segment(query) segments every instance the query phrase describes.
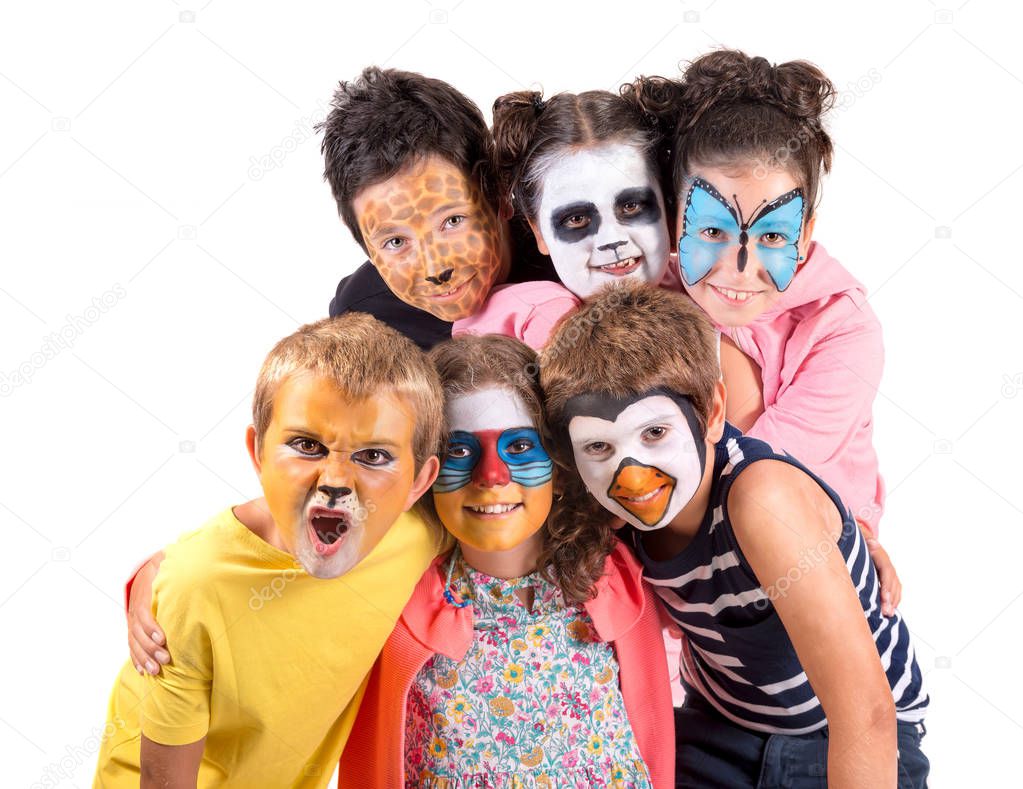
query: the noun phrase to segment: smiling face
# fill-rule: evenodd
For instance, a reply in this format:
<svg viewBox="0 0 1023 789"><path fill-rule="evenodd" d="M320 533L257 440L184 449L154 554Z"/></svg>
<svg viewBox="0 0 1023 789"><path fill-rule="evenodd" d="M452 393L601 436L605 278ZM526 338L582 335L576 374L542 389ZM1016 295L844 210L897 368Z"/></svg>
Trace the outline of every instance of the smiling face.
<svg viewBox="0 0 1023 789"><path fill-rule="evenodd" d="M605 508L641 530L647 531L666 527L694 496L703 477L706 455L706 444L693 407L688 398L668 391L657 389L640 395L620 399L604 395L586 394L572 398L566 405L565 411L576 467L587 489Z"/></svg>
<svg viewBox="0 0 1023 789"><path fill-rule="evenodd" d="M368 399L351 401L329 380L304 371L287 378L276 392L271 421L253 457L276 531L287 550L296 557L308 573L318 578L334 578L347 572L374 548L400 513L409 508L428 485L435 465L416 474L412 445L415 418L404 399L387 392Z"/></svg>
<svg viewBox="0 0 1023 789"><path fill-rule="evenodd" d="M764 176L754 175L753 169L731 170L696 167L687 179L679 209L679 260L685 289L714 321L725 326L744 326L773 306L789 286L807 252L813 223L804 223L806 207L802 190L793 176L785 170L771 170Z"/></svg>
<svg viewBox="0 0 1023 789"><path fill-rule="evenodd" d="M448 403L447 416L450 433L446 457L433 489L436 510L446 529L462 544L483 552L509 551L530 542L540 544L540 531L551 509L553 463L542 445L534 422L521 398L507 389L489 386L467 394L453 396Z"/></svg>
<svg viewBox="0 0 1023 789"><path fill-rule="evenodd" d="M504 281L508 273L509 256L503 224L481 194L455 165L440 156L431 155L407 167L386 181L362 189L353 201L353 208L372 263L393 293L403 301L446 321L468 317L478 312L493 286Z"/></svg>
<svg viewBox="0 0 1023 789"><path fill-rule="evenodd" d="M549 254L562 283L575 294L585 299L609 282L629 279L658 284L667 266L669 242L661 190L642 151L634 146L622 143L612 143L562 154L544 175L536 221L531 223L541 252Z"/></svg>

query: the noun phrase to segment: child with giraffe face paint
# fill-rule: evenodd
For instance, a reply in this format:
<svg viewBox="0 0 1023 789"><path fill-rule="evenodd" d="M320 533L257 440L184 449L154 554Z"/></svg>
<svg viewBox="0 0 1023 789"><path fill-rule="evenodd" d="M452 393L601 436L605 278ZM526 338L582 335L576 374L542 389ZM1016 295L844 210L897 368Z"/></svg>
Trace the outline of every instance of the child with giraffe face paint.
<svg viewBox="0 0 1023 789"><path fill-rule="evenodd" d="M509 337L464 337L437 346L431 353L445 390L448 439L442 467L424 510L439 520L457 546L426 572L383 652L371 678L340 769L341 787L396 785L508 785L546 780L553 785L653 787L673 785L670 696L663 666L663 647L652 594L640 582L637 565L624 547L582 524L555 534L548 528L557 471L547 451L541 393L535 379L536 357L527 347ZM587 699L585 709L570 702L574 697Z"/></svg>

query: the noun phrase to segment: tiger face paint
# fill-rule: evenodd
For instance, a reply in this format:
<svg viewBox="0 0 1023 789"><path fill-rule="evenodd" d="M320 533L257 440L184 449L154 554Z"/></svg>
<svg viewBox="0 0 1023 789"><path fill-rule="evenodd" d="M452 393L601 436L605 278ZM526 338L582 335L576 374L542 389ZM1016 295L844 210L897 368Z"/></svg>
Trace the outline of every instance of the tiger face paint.
<svg viewBox="0 0 1023 789"><path fill-rule="evenodd" d="M454 164L436 154L411 165L385 181L362 189L353 202L353 208L371 261L392 292L403 301L446 321L469 317L479 311L494 285L504 282L509 268L509 252L504 226L481 193Z"/></svg>
<svg viewBox="0 0 1023 789"><path fill-rule="evenodd" d="M553 484L553 462L542 445L537 427L520 397L507 389L492 386L450 398L446 411L450 431L444 463L433 489L435 507L444 526L459 541L482 551L506 551L516 547L535 535L545 522L551 509Z"/></svg>
<svg viewBox="0 0 1023 789"><path fill-rule="evenodd" d="M544 174L537 219L538 239L541 251L550 255L562 284L582 299L592 295L608 283L627 279L658 284L666 271L670 246L661 189L641 149L622 143L612 143L563 154Z"/></svg>
<svg viewBox="0 0 1023 789"><path fill-rule="evenodd" d="M565 409L576 467L587 489L609 511L641 530L648 531L664 527L691 501L702 480L706 459L706 446L693 405L688 398L665 389L655 389L639 395L620 399L604 395L586 394L570 399Z"/></svg>

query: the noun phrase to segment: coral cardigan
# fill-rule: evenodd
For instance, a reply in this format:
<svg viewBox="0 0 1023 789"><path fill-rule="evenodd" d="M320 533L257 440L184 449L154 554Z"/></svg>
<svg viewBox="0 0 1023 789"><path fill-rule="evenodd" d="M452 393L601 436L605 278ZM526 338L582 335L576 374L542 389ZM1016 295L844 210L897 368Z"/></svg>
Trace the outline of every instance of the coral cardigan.
<svg viewBox="0 0 1023 789"><path fill-rule="evenodd" d="M461 660L471 645L473 633L472 606L457 608L443 601L443 557L439 557L423 575L370 674L360 710L340 762L339 788L362 789L366 787L404 789L404 759L408 696L414 680L429 659L439 652L453 660ZM657 603L650 588L643 583L641 566L626 546L616 540L594 598L583 604L600 638L613 644L620 668L620 684L627 715L656 789L674 788L674 729L672 705Z"/></svg>

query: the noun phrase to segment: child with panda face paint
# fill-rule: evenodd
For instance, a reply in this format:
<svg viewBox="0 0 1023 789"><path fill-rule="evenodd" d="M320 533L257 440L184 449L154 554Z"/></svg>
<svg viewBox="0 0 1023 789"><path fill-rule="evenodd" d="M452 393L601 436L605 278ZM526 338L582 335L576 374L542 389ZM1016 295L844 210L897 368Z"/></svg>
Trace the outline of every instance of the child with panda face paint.
<svg viewBox="0 0 1023 789"><path fill-rule="evenodd" d="M674 786L671 700L656 602L629 550L595 520L576 519L566 528L549 528L558 472L550 455L535 354L523 344L506 336L462 337L436 346L431 353L445 393L448 436L443 463L432 492L419 503L428 520L441 524L455 548L442 554L421 578L372 673L340 767L340 787L564 786L657 788Z"/></svg>
<svg viewBox="0 0 1023 789"><path fill-rule="evenodd" d="M545 101L539 92L515 92L496 99L494 106L494 128L499 188L531 226L539 250L550 257L561 283L533 282L495 288L480 313L454 323L453 335L495 333L514 336L535 348L543 347L556 321L610 283L630 281L659 284L668 276L671 287L680 288L676 277L668 273L671 242L668 228L669 210L665 203L657 158L661 136L656 116L642 111L635 99L605 91L589 91L577 94L560 93Z"/></svg>

